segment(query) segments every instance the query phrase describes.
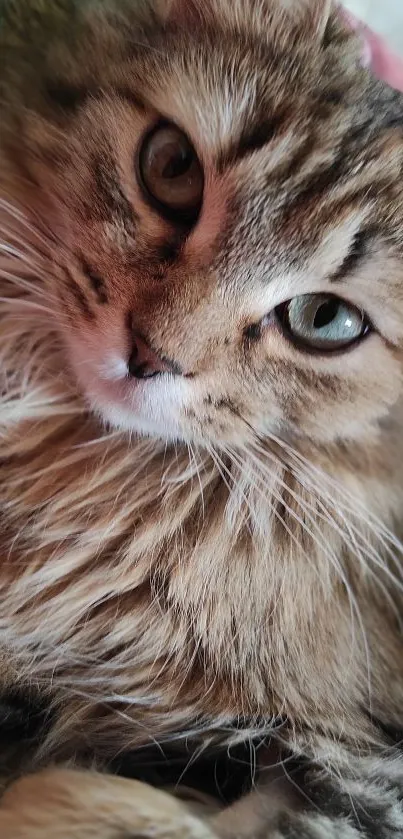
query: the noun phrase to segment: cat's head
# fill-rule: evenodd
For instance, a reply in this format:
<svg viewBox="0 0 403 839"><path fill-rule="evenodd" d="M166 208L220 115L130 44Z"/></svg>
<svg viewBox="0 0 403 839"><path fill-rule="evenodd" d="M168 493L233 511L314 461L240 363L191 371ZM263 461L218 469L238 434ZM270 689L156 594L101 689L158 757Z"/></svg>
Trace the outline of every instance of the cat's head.
<svg viewBox="0 0 403 839"><path fill-rule="evenodd" d="M403 338L403 283L401 159L403 107L399 96L374 82L358 64L359 47L333 11L312 0L292 13L276 0L210 0L128 4L88 3L58 5L47 44L32 48L32 64L24 41L20 88L14 98L23 97L28 110L20 111L12 142L13 166L19 166L52 240L52 266L47 282L71 366L92 408L112 425L168 439L238 442L253 429L260 435L302 435L321 441L355 437L374 427L402 394L400 346Z"/></svg>

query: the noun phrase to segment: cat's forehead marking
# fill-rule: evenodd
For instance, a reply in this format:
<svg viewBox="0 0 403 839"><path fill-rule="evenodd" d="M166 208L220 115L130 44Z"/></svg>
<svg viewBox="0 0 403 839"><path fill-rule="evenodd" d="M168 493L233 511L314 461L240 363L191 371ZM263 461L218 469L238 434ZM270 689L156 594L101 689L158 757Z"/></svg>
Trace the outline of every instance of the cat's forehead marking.
<svg viewBox="0 0 403 839"><path fill-rule="evenodd" d="M94 154L91 163L91 172L97 192L98 201L96 205L99 210L99 203L100 201L102 215L105 215L107 219L111 217L120 219L126 228L134 230L138 221L138 218L133 206L126 197L121 186L120 179L112 153L108 154L104 149L101 154Z"/></svg>
<svg viewBox="0 0 403 839"><path fill-rule="evenodd" d="M247 120L236 138L231 137L225 149L218 155L216 164L219 171L222 171L226 166L233 165L241 161L255 151L263 150L265 146L272 142L281 127L281 117L273 115L271 116L263 117L254 124Z"/></svg>

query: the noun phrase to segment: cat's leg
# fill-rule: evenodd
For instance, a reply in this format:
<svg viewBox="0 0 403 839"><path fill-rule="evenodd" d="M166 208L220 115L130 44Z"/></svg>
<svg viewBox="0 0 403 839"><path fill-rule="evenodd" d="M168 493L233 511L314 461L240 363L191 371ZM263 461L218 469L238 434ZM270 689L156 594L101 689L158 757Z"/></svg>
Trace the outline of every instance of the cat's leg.
<svg viewBox="0 0 403 839"><path fill-rule="evenodd" d="M7 839L170 839L215 839L215 834L181 802L167 794L136 781L90 772L54 769L27 776L10 786L0 801L0 837Z"/></svg>
<svg viewBox="0 0 403 839"><path fill-rule="evenodd" d="M221 839L403 839L403 756L389 747L366 756L351 753L337 742L322 740L318 745L318 758L326 768L312 768L295 772L291 769L288 777L269 777L258 786L256 790L224 812L213 818L212 826ZM295 795L292 800L292 786Z"/></svg>

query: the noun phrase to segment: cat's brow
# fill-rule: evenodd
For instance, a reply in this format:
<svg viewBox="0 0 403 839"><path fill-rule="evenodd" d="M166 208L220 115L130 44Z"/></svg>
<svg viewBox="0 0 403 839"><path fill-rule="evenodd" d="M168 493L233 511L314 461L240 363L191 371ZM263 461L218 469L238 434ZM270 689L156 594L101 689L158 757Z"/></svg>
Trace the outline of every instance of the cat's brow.
<svg viewBox="0 0 403 839"><path fill-rule="evenodd" d="M238 138L231 143L228 147L223 150L219 156L217 163L219 170L223 169L227 166L241 160L255 151L259 150L266 146L273 138L279 129L281 121L281 117L277 116L273 116L268 118L263 119L258 123L253 126L249 126L245 127Z"/></svg>
<svg viewBox="0 0 403 839"><path fill-rule="evenodd" d="M103 279L88 263L83 257L79 261L82 273L87 279L96 296L99 303L104 304L108 303L108 296L105 283Z"/></svg>
<svg viewBox="0 0 403 839"><path fill-rule="evenodd" d="M112 153L109 153L104 150L102 154L95 154L91 162L91 169L100 202L99 201L96 208L99 212L100 206L106 218L110 218L118 216L124 223L126 227L131 229L135 227L138 221L138 217L132 205L126 196L121 186L117 169Z"/></svg>
<svg viewBox="0 0 403 839"><path fill-rule="evenodd" d="M66 281L66 285L69 290L70 294L74 299L77 306L84 318L89 321L94 320L95 316L90 306L88 299L81 288L76 281L67 267L63 267L64 275Z"/></svg>
<svg viewBox="0 0 403 839"><path fill-rule="evenodd" d="M329 277L329 281L333 283L344 280L348 276L367 254L369 242L374 238L374 231L370 229L363 229L356 233L351 243L350 247L346 256L341 264L333 274Z"/></svg>
<svg viewBox="0 0 403 839"><path fill-rule="evenodd" d="M64 81L58 80L47 80L44 85L46 98L54 105L66 112L74 112L84 105L89 99L96 100L104 97L108 93L115 96L133 106L139 111L144 112L146 106L141 97L127 86L117 85L102 88L91 85L74 85Z"/></svg>

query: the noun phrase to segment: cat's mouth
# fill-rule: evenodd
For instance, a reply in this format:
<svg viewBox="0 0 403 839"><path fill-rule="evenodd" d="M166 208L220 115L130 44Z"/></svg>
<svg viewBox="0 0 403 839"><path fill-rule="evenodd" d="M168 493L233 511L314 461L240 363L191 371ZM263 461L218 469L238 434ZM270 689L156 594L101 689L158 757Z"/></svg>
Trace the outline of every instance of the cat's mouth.
<svg viewBox="0 0 403 839"><path fill-rule="evenodd" d="M181 402L180 389L172 376L168 374L164 380L158 379L143 381L134 380L128 377L124 380L116 382L106 381L100 378L90 388L86 387L86 392L91 402L92 406L106 422L114 427L147 436L151 436L170 441L183 439L184 434L179 415L178 406Z"/></svg>
<svg viewBox="0 0 403 839"><path fill-rule="evenodd" d="M187 405L191 399L191 385L186 379L174 375L168 372L151 378L140 379L130 376L128 367L123 358L112 354L100 360L88 354L79 356L74 347L71 351L72 365L81 389L94 412L100 417L103 422L115 428L144 436L149 436L171 442L185 439L186 435L182 419Z"/></svg>

